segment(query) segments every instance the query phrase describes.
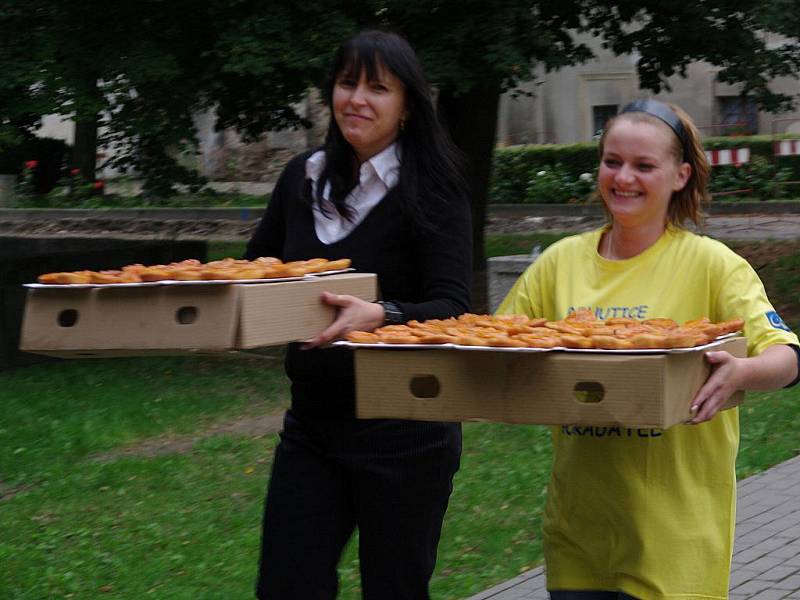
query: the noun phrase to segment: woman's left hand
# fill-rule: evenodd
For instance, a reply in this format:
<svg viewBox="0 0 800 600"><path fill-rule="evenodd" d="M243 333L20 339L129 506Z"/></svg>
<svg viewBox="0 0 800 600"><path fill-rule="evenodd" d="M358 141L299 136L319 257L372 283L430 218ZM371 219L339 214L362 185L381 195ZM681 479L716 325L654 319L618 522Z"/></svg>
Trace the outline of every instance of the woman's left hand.
<svg viewBox="0 0 800 600"><path fill-rule="evenodd" d="M324 291L320 299L324 303L338 308L338 313L335 321L317 336L304 344L302 349L309 349L321 346L340 338L350 331L371 331L383 325L385 316L383 307L379 304L365 301L350 295L339 295Z"/></svg>
<svg viewBox="0 0 800 600"><path fill-rule="evenodd" d="M707 352L705 358L711 365L713 370L709 378L697 393L692 402L691 409L693 416L689 422L691 424L697 424L711 420L724 406L727 401L737 390L741 389L741 374L745 359L735 357L725 351Z"/></svg>

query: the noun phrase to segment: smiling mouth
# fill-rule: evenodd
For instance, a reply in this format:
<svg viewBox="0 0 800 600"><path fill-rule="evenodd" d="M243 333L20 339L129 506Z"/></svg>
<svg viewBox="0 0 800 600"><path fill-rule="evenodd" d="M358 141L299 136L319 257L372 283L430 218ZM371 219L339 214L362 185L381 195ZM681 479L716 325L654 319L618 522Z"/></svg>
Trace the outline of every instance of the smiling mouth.
<svg viewBox="0 0 800 600"><path fill-rule="evenodd" d="M632 198L641 195L641 192L633 191L623 191L616 189L613 190L613 191L615 195L622 197Z"/></svg>

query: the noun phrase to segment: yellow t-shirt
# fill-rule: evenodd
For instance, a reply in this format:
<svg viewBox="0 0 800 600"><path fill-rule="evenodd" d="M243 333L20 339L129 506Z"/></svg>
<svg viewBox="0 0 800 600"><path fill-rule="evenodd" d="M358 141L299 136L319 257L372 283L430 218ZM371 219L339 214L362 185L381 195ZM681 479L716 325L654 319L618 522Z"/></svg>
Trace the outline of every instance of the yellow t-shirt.
<svg viewBox="0 0 800 600"><path fill-rule="evenodd" d="M548 493L544 523L548 590L614 589L644 599L727 599L735 517L735 462L739 436L738 409L720 412L712 421L698 426L678 425L665 430L571 425L553 428L554 462ZM651 318L668 317L680 322L705 316L714 321L743 317L750 356L774 344L798 344L798 337L787 329L769 302L759 278L747 262L719 242L671 227L653 246L634 258L618 261L606 260L596 252L603 229L567 238L550 246L516 283L497 312L561 319L573 308L591 308L600 319L615 317ZM647 393L647 381L640 382L643 395Z"/></svg>

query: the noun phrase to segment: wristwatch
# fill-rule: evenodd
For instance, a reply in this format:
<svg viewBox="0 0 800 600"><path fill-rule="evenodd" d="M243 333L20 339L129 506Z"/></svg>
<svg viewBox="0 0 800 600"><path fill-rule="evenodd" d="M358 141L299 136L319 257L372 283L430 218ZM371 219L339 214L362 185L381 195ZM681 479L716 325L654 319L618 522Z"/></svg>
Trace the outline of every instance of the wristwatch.
<svg viewBox="0 0 800 600"><path fill-rule="evenodd" d="M384 324L402 324L406 322L406 318L400 307L395 302L389 301L379 301L378 303L383 307L385 315L384 320Z"/></svg>

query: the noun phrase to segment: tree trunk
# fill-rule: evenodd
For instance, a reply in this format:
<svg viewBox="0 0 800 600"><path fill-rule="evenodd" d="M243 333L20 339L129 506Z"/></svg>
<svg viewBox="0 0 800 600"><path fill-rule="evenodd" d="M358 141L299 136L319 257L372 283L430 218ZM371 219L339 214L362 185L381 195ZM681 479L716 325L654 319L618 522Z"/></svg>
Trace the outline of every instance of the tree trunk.
<svg viewBox="0 0 800 600"><path fill-rule="evenodd" d="M438 97L438 111L454 142L465 155L467 162L467 178L471 193L473 240L473 309L482 312L488 311L484 230L492 161L496 138L497 116L501 88L499 83L476 88L456 96L449 90L441 90Z"/></svg>
<svg viewBox="0 0 800 600"><path fill-rule="evenodd" d="M103 103L102 96L97 84L97 76L92 73L87 73L75 84L80 90L80 96L90 101L75 115L75 126L73 148L72 163L71 167L80 169L82 177L87 181L94 182L96 177L97 160L98 116L97 110Z"/></svg>
<svg viewBox="0 0 800 600"><path fill-rule="evenodd" d="M97 161L97 130L98 120L96 114L89 118L83 118L76 121L75 126L73 150L72 162L72 166L80 169L82 177L87 181L92 182L95 180Z"/></svg>

